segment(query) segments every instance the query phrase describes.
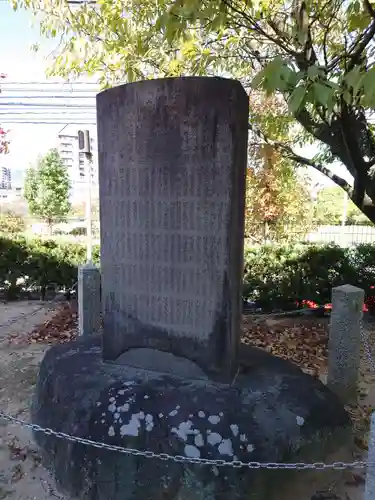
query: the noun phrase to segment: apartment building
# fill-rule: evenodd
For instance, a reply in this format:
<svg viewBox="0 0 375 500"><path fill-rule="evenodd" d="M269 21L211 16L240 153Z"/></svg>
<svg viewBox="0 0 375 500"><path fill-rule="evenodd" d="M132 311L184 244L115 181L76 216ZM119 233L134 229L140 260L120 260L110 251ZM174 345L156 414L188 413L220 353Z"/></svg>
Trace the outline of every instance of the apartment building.
<svg viewBox="0 0 375 500"><path fill-rule="evenodd" d="M97 138L96 127L85 127L74 125L67 125L58 133L58 143L57 148L62 159L68 171L72 189L72 199L76 199L80 200L83 198L87 188L87 165L85 159L84 153L79 151L78 140L78 130L85 128L89 129L90 135L92 157L92 161L90 166L91 170L91 180L92 188L94 192L98 190L98 159Z"/></svg>
<svg viewBox="0 0 375 500"><path fill-rule="evenodd" d="M1 166L0 171L0 189L3 190L11 190L12 188L12 182L11 169L4 166Z"/></svg>

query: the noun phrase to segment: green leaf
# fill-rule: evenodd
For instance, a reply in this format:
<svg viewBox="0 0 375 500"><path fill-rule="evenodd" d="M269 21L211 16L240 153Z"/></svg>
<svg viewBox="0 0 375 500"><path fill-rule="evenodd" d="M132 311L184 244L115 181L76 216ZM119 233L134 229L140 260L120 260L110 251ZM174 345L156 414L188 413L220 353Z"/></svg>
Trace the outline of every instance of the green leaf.
<svg viewBox="0 0 375 500"><path fill-rule="evenodd" d="M297 112L301 107L303 103L306 94L306 90L305 86L299 86L295 88L288 100L288 105L289 111L293 114Z"/></svg>
<svg viewBox="0 0 375 500"><path fill-rule="evenodd" d="M324 106L330 111L332 111L334 94L333 89L319 82L315 82L313 85L313 90L316 101L323 105Z"/></svg>
<svg viewBox="0 0 375 500"><path fill-rule="evenodd" d="M308 77L312 80L315 80L319 75L319 70L317 66L315 65L309 67L307 73Z"/></svg>

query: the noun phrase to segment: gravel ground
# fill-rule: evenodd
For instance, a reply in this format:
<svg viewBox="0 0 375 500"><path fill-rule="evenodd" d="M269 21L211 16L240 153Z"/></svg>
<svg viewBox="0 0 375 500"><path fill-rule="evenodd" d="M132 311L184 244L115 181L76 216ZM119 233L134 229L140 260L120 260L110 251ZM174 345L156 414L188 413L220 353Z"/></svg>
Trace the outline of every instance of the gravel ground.
<svg viewBox="0 0 375 500"><path fill-rule="evenodd" d="M17 335L26 339L28 332L53 316L57 306L46 303L22 301L0 305L0 407L4 412L28 421L30 402L35 383L39 363L48 346L35 343L10 344L8 339L10 335ZM53 480L46 470L40 464L40 457L29 429L14 425L0 419L0 500L35 500L66 499L61 494L57 493Z"/></svg>

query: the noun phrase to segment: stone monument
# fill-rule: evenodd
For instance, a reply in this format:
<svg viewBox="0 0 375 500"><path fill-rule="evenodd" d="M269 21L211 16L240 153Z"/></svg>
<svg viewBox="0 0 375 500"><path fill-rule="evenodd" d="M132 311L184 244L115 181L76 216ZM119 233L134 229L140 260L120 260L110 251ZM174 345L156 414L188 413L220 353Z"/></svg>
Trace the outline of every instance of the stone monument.
<svg viewBox="0 0 375 500"><path fill-rule="evenodd" d="M107 90L97 96L101 230L101 272L104 333L49 349L41 365L31 417L36 424L97 442L159 454L167 460L107 450L37 433L36 438L43 451L46 465L52 469L61 488L75 497L93 500L186 499L266 500L302 498L298 489L309 483L314 494L316 477L307 477L311 472L298 472L298 482L294 471L273 471L231 467L236 462L324 461L346 443L350 421L337 396L292 364L240 343L241 295L243 256L244 201L247 142L248 97L239 83L228 79L191 77L143 81ZM220 460L226 466L196 464L197 459ZM331 481L330 475L318 473L318 480Z"/></svg>

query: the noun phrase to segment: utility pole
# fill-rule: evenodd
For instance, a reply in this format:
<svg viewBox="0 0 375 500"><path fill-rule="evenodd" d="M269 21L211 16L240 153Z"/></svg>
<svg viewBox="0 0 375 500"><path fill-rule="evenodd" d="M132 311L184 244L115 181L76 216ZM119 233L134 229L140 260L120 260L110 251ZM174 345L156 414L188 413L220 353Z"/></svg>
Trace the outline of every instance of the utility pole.
<svg viewBox="0 0 375 500"><path fill-rule="evenodd" d="M87 234L87 262L90 263L92 262L92 207L91 184L91 170L92 157L90 139L90 135L88 130L79 130L78 133L79 150L84 153L85 161L86 178L87 182L86 201L86 212Z"/></svg>

